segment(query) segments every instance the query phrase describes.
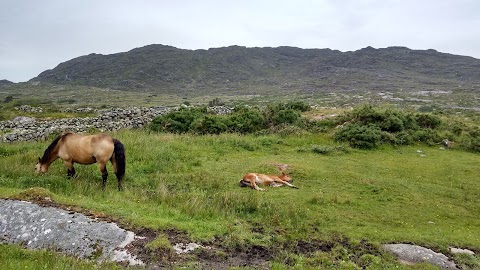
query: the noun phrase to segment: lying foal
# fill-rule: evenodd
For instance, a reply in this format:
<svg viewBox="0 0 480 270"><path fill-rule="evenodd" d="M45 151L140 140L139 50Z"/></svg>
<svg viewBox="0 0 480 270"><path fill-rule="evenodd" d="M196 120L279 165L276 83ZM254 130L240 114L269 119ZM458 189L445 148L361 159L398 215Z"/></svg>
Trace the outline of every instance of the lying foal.
<svg viewBox="0 0 480 270"><path fill-rule="evenodd" d="M289 166L284 164L282 165L277 165L277 169L280 171L281 175L275 175L255 173L246 173L240 181L240 186L243 187L249 186L256 190L265 191L265 189L258 187L258 184L265 186L279 187L280 186L286 185L293 188L299 188L291 184L293 181L289 175L285 173L285 169Z"/></svg>

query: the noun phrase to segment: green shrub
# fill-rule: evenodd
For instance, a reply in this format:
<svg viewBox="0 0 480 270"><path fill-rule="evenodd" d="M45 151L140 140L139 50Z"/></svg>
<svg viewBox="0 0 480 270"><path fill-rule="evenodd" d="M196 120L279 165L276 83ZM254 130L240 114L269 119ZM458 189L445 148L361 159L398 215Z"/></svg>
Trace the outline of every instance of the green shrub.
<svg viewBox="0 0 480 270"><path fill-rule="evenodd" d="M13 96L11 95L7 95L9 96L6 96L3 102L4 103L8 103L12 101L13 101Z"/></svg>
<svg viewBox="0 0 480 270"><path fill-rule="evenodd" d="M303 123L300 115L296 110L289 108L284 104L275 104L268 107L263 111L255 107L245 107L243 106L235 108L231 114L225 115L208 114L206 107L193 107L183 108L155 118L149 126L150 130L159 132L186 133L188 132L202 134L218 134L226 132L232 132L245 134L258 132L272 127L288 125L298 125L301 130ZM291 107L301 107L298 103Z"/></svg>
<svg viewBox="0 0 480 270"><path fill-rule="evenodd" d="M291 101L286 104L286 108L292 109L296 111L303 112L309 111L310 110L310 106L304 102L302 101Z"/></svg>
<svg viewBox="0 0 480 270"><path fill-rule="evenodd" d="M366 149L374 148L381 144L383 136L383 134L379 127L372 125L349 124L344 127L335 133L335 140L342 142L348 142L351 147Z"/></svg>
<svg viewBox="0 0 480 270"><path fill-rule="evenodd" d="M229 127L229 131L243 133L243 134L255 132L265 128L266 126L265 118L259 110L255 108L245 107L239 107L234 109L233 113L229 116L230 120Z"/></svg>
<svg viewBox="0 0 480 270"><path fill-rule="evenodd" d="M426 128L424 129L417 130L413 133L412 138L412 139L419 142L423 142L428 144L431 145L441 142L442 138L436 130Z"/></svg>
<svg viewBox="0 0 480 270"><path fill-rule="evenodd" d="M447 133L443 132L441 137L439 128L442 124L440 117L431 114L411 113L407 113L393 109L388 109L383 111L376 109L370 105L366 105L355 109L338 118L337 124L349 123L352 125L347 125L336 133L336 140L349 142L352 146L360 148L372 148L382 142L397 145L407 145L416 142L423 142L429 144L435 144L440 142L445 138L453 139L454 135L462 132L462 127L458 125L451 127L452 131ZM383 139L377 139L380 135ZM359 127L364 125L364 129Z"/></svg>
<svg viewBox="0 0 480 270"><path fill-rule="evenodd" d="M300 114L295 111L296 110L290 109L282 109L284 110L280 110L273 115L272 117L272 121L274 125L289 124L295 124L300 118Z"/></svg>
<svg viewBox="0 0 480 270"><path fill-rule="evenodd" d="M382 122L384 118L381 114L381 113L376 110L370 105L366 105L359 108L354 109L351 113L351 118L354 122L364 124L376 124Z"/></svg>
<svg viewBox="0 0 480 270"><path fill-rule="evenodd" d="M461 135L464 130L467 130L467 126L465 124L458 121L455 121L455 122L448 124L448 125L447 129L453 133L454 135L459 136Z"/></svg>
<svg viewBox="0 0 480 270"><path fill-rule="evenodd" d="M393 143L393 144L400 145L410 145L414 143L414 141L413 137L409 132L405 131L402 131L395 134L395 140Z"/></svg>
<svg viewBox="0 0 480 270"><path fill-rule="evenodd" d="M383 115L382 120L379 124L382 130L389 132L399 132L404 130L404 123L406 119L405 115L399 112L400 111L387 110Z"/></svg>
<svg viewBox="0 0 480 270"><path fill-rule="evenodd" d="M416 114L415 117L416 121L420 127L425 128L434 129L440 126L441 122L441 119L437 116L430 114Z"/></svg>
<svg viewBox="0 0 480 270"><path fill-rule="evenodd" d="M299 122L300 118L300 112L307 109L307 105L299 102L294 103L289 103L283 104L285 103L270 104L265 108L264 112L264 116L267 123L271 125L288 124L295 124Z"/></svg>
<svg viewBox="0 0 480 270"><path fill-rule="evenodd" d="M480 128L477 127L469 131L461 138L460 143L461 147L466 150L476 152L480 152Z"/></svg>
<svg viewBox="0 0 480 270"><path fill-rule="evenodd" d="M228 131L228 118L223 116L207 115L202 118L198 118L197 121L192 122L192 127L196 133L203 134L218 134L223 133Z"/></svg>
<svg viewBox="0 0 480 270"><path fill-rule="evenodd" d="M153 131L162 131L176 133L185 133L190 131L192 123L201 118L206 114L206 107L188 107L186 108L180 108L179 110L170 112L168 114L154 118L152 122L149 127Z"/></svg>

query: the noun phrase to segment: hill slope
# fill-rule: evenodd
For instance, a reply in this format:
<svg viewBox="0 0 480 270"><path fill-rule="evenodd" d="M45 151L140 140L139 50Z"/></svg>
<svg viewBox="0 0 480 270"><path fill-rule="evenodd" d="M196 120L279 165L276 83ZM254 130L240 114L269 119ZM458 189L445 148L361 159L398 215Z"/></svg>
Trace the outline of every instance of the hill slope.
<svg viewBox="0 0 480 270"><path fill-rule="evenodd" d="M470 57L453 55L430 50L413 50L403 47L393 47L378 49L369 47L353 52L343 52L327 49L303 49L292 47L262 48L250 48L234 46L204 50L186 50L164 45L149 45L126 52L108 55L94 54L78 57L60 64L52 70L45 71L30 81L60 84L73 84L134 91L153 91L161 93L219 94L265 94L272 91L309 93L329 91L340 91L371 90L375 91L422 90L450 90L455 89L468 90L477 89L480 82L480 60Z"/></svg>

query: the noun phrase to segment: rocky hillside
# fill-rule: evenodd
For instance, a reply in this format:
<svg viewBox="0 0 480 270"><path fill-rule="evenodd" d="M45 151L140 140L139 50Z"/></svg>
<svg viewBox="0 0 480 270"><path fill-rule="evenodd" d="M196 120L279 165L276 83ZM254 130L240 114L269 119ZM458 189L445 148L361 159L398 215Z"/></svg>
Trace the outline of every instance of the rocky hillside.
<svg viewBox="0 0 480 270"><path fill-rule="evenodd" d="M164 45L149 45L126 52L108 55L94 54L79 57L60 64L52 70L45 71L29 81L59 84L72 84L133 91L152 91L160 93L217 94L261 94L289 92L310 93L329 91L350 91L361 90L388 91L455 90L477 90L480 83L480 59L443 53L432 50L413 50L403 47L393 47L378 49L369 47L351 52L343 52L327 49L303 49L292 47L262 48L250 48L235 46L202 50L186 50Z"/></svg>
<svg viewBox="0 0 480 270"><path fill-rule="evenodd" d="M14 83L8 80L2 79L4 80L0 80L0 87L5 86L13 85Z"/></svg>

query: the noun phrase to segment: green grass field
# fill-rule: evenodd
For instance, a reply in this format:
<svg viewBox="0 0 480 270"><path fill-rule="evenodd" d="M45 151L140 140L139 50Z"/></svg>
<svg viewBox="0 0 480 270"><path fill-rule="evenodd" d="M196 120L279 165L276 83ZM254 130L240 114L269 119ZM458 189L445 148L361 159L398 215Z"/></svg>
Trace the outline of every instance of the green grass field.
<svg viewBox="0 0 480 270"><path fill-rule="evenodd" d="M345 149L349 151L333 151L326 155L319 154L312 150L320 146L335 146L328 135L274 136L233 135L207 136L156 134L142 130L118 132L111 134L124 143L127 153L127 166L124 192L116 192L116 180L111 167L106 193L101 191L101 176L96 166L76 166L78 177L72 180L66 180L66 169L59 160L53 163L48 174L36 177L32 172L37 157L42 155L49 142L34 142L11 144L0 144L0 197L14 196L29 188L36 187L47 189L55 202L79 207L107 215L130 228L147 228L159 231L174 229L185 232L193 241L208 242L220 239L224 249L230 251L257 246L272 250L280 246L286 249L274 256L271 266L276 269L291 268L345 268L369 266L373 269L405 268L418 269L400 265L389 255L378 251L368 254L376 258L366 264L349 256L341 259L337 249L311 254L296 254L292 246L300 241L312 243L332 243L336 247L338 239L348 239L351 248L365 240L378 250L379 244L404 242L421 245L445 253L450 245L480 251L480 187L479 154L457 150L448 150L422 145L395 148L387 146L368 151L337 147L330 149ZM270 188L265 193L239 187L238 181L246 172L276 173L274 163L286 163L298 189L285 187ZM25 257L25 267L29 269L29 255ZM480 265L477 257L469 266ZM343 245L349 255L353 252Z"/></svg>

